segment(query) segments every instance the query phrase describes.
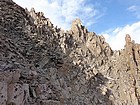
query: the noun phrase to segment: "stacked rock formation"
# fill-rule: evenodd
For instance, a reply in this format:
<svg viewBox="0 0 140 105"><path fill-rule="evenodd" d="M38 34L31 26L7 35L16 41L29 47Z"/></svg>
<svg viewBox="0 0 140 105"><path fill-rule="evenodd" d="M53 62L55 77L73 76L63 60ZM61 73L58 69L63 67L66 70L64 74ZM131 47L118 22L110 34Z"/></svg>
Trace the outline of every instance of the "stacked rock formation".
<svg viewBox="0 0 140 105"><path fill-rule="evenodd" d="M104 37L96 35L94 32L90 32L84 27L79 19L75 19L72 23L71 29L66 32L59 28L54 26L48 18L45 18L44 14L41 12L36 13L33 8L29 11L19 6L11 0L1 0L0 3L0 105L139 105L140 103L140 44L136 44L133 40L132 42L130 35L127 34L125 40L126 40L126 44L123 50L119 51L113 51L110 47L108 43L106 43Z"/></svg>

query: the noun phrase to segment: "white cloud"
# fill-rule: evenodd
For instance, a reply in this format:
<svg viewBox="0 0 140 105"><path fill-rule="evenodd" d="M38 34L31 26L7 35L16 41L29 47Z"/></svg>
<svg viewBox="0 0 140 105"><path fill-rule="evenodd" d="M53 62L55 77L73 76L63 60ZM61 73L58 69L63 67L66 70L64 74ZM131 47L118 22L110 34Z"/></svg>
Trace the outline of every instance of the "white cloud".
<svg viewBox="0 0 140 105"><path fill-rule="evenodd" d="M130 25L131 24L129 24L123 27L119 27L115 29L110 29L106 31L101 33L106 39L106 40L110 45L113 50L119 50L124 48L125 42L125 36L126 34L130 34L132 40L135 40L136 43L140 43L140 21L137 22Z"/></svg>
<svg viewBox="0 0 140 105"><path fill-rule="evenodd" d="M139 19L140 19L140 6L133 5L128 8L127 9L128 11L133 12L135 16Z"/></svg>
<svg viewBox="0 0 140 105"><path fill-rule="evenodd" d="M44 12L45 16L51 20L54 25L58 25L58 26L63 28L64 29L69 29L72 21L73 20L76 18L80 18L82 21L84 25L88 27L92 25L102 16L103 16L103 12L102 14L101 11L96 9L95 6L87 3L87 0L14 0L17 4L21 5L24 9L26 6L29 10L33 7L34 7L36 11L40 11Z"/></svg>

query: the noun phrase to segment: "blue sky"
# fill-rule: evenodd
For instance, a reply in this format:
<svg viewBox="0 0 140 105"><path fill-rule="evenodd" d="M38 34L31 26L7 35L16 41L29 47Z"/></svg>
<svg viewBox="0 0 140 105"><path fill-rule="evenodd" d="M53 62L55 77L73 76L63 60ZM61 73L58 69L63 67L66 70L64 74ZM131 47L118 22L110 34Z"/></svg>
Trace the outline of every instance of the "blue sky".
<svg viewBox="0 0 140 105"><path fill-rule="evenodd" d="M125 34L130 34L133 40L134 38L135 42L140 43L140 0L13 0L24 8L26 7L30 10L33 6L34 7L36 11L40 11L44 12L45 16L51 20L53 24L58 26L62 28L62 29L69 30L71 26L71 22L76 18L80 18L83 24L83 25L87 27L89 31L93 31L96 33L105 37L107 42L109 43L112 48L112 49L116 50L124 48L125 41L124 43Z"/></svg>
<svg viewBox="0 0 140 105"><path fill-rule="evenodd" d="M113 28L125 26L127 24L131 24L140 20L140 0L96 0L96 2L100 3L101 9L104 9L104 15L99 19L98 23L93 25L93 29L92 30L90 26L90 30L94 31L94 30L98 33L100 33L108 29ZM94 0L90 0L90 2L94 4ZM130 8L133 9L135 10L129 10L131 9ZM134 9L136 9L138 10L136 10Z"/></svg>

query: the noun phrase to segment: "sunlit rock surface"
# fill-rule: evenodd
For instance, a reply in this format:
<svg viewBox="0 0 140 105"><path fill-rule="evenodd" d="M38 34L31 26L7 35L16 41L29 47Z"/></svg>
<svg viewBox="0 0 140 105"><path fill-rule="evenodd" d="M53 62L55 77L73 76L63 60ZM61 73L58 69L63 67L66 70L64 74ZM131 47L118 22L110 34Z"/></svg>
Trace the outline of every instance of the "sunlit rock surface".
<svg viewBox="0 0 140 105"><path fill-rule="evenodd" d="M139 105L140 103L140 44L135 43L128 34L126 35L124 49L119 51L113 51L109 45L105 40L103 36L99 36L93 32L89 32L82 24L81 19L75 19L72 23L70 30L65 32L60 28L54 26L51 22L49 18L46 18L42 12L35 12L34 7L30 10L24 9L16 4L11 0L1 0L0 3L0 105Z"/></svg>

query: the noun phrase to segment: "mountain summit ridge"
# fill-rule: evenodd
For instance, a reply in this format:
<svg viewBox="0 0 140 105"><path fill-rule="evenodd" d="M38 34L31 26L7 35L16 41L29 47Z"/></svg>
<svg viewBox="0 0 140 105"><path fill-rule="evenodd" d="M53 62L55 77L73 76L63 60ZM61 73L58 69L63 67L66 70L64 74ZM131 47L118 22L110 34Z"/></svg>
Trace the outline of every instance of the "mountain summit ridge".
<svg viewBox="0 0 140 105"><path fill-rule="evenodd" d="M1 0L0 3L0 60L0 105L123 105L140 105L140 44L136 44L131 38L128 33L124 39L126 42L123 50L113 51L103 36L96 35L94 32L90 32L84 27L79 19L75 19L72 23L71 29L66 32L51 23L50 19L45 17L42 12L36 12L32 7L31 11L24 9L15 3L11 0Z"/></svg>

